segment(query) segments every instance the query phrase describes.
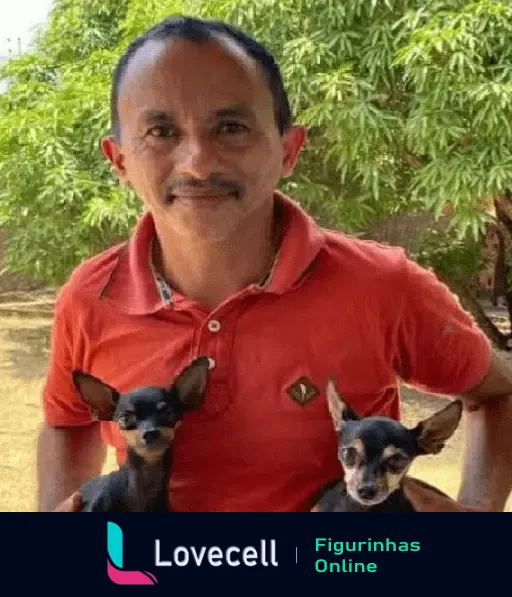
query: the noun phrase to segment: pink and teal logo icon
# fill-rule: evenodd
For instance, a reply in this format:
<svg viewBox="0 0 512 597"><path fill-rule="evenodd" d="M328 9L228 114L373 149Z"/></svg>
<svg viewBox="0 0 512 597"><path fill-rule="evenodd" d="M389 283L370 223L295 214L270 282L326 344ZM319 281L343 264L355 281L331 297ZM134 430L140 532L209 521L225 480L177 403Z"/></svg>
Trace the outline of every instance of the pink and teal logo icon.
<svg viewBox="0 0 512 597"><path fill-rule="evenodd" d="M154 575L146 571L128 570L123 570L123 533L121 528L115 523L109 521L107 524L107 547L108 557L107 566L108 576L113 583L120 585L154 585L158 582Z"/></svg>

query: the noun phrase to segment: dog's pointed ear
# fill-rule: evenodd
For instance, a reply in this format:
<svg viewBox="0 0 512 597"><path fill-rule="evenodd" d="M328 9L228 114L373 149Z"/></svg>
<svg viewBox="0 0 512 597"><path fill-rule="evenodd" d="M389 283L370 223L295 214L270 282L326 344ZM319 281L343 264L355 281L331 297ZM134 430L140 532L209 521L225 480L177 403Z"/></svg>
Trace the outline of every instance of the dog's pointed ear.
<svg viewBox="0 0 512 597"><path fill-rule="evenodd" d="M119 399L120 394L116 389L94 376L78 370L73 370L72 376L75 387L77 388L88 407L92 417L101 421L111 421Z"/></svg>
<svg viewBox="0 0 512 597"><path fill-rule="evenodd" d="M174 380L172 388L176 390L181 401L186 408L191 410L197 408L203 404L205 397L205 390L208 379L208 374L210 367L210 360L206 357L199 357L193 361L186 367L182 371Z"/></svg>
<svg viewBox="0 0 512 597"><path fill-rule="evenodd" d="M437 454L443 449L446 442L453 434L459 425L463 411L462 400L453 400L448 405L422 421L411 431L416 435L419 452L423 454Z"/></svg>
<svg viewBox="0 0 512 597"><path fill-rule="evenodd" d="M360 418L346 402L342 398L335 381L333 378L329 378L327 382L326 394L329 412L331 416L335 430L338 432L342 431L345 422L351 420L359 420Z"/></svg>

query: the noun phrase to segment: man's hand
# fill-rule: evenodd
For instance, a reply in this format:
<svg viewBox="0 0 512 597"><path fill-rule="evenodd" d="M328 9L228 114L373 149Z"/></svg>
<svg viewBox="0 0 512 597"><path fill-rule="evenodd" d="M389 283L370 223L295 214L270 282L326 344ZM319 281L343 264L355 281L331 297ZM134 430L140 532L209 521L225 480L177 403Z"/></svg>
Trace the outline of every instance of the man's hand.
<svg viewBox="0 0 512 597"><path fill-rule="evenodd" d="M406 477L404 480L403 489L406 496L417 512L481 512L490 511L490 509L478 508L469 507L439 493L433 488L431 488L426 484L411 477Z"/></svg>
<svg viewBox="0 0 512 597"><path fill-rule="evenodd" d="M79 512L82 504L82 497L79 492L75 492L59 504L57 506L54 510L54 512Z"/></svg>
<svg viewBox="0 0 512 597"><path fill-rule="evenodd" d="M106 450L101 438L100 428L98 424L93 424L88 426L65 428L53 428L46 426L41 431L38 444L38 510L44 512L51 512L58 511L71 512L76 511L78 498L76 493L82 484L89 479L101 474L106 455Z"/></svg>

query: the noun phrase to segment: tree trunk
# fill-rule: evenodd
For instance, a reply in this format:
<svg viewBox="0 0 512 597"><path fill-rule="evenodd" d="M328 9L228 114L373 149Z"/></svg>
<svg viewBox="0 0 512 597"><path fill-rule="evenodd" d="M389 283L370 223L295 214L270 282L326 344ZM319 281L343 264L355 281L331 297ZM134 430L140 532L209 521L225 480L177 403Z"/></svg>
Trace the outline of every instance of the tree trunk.
<svg viewBox="0 0 512 597"><path fill-rule="evenodd" d="M511 349L508 345L509 336L501 332L487 315L484 309L478 299L474 295L470 288L464 283L452 280L445 280L441 275L437 274L442 281L449 286L454 293L458 296L462 305L473 317L477 324L499 350L511 351Z"/></svg>

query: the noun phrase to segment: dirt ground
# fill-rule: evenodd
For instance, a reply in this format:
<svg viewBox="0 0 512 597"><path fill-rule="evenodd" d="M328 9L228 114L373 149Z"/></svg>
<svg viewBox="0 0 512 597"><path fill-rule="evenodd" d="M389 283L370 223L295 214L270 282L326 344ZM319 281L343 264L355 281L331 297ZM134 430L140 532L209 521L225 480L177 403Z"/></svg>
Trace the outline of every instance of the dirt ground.
<svg viewBox="0 0 512 597"><path fill-rule="evenodd" d="M49 335L52 320L53 306L52 295L28 293L0 294L0 382L2 389L2 400L0 404L0 512L36 512L36 445L37 435L41 422L40 398L47 364ZM111 469L114 465L113 454L110 450L105 470Z"/></svg>
<svg viewBox="0 0 512 597"><path fill-rule="evenodd" d="M40 293L34 297L34 293L13 293L0 296L0 382L3 389L3 398L0 404L0 512L28 512L36 510L36 439L41 420L40 398L48 355L48 344L52 313L52 296ZM459 487L462 461L461 457L465 431L461 426L440 455L421 457L412 468L412 474L436 485L454 497ZM444 398L425 395L408 388L402 390L404 423L411 426L437 409L444 403ZM105 471L111 470L114 465L113 451L109 451ZM506 510L512 512L512 497Z"/></svg>

